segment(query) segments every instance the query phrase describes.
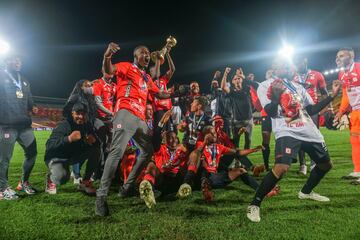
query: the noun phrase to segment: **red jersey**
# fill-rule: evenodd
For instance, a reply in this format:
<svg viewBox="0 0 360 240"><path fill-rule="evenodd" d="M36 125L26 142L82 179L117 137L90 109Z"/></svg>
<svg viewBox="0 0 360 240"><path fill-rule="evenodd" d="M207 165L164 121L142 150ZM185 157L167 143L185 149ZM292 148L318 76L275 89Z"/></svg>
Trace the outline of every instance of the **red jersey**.
<svg viewBox="0 0 360 240"><path fill-rule="evenodd" d="M93 83L93 93L95 97L97 96L101 98L102 99L102 103L105 108L112 112L114 111L114 99L116 87L116 83L107 83L104 79L100 78ZM98 109L98 115L101 117L105 117L108 115L102 111L103 110Z"/></svg>
<svg viewBox="0 0 360 240"><path fill-rule="evenodd" d="M323 89L326 88L326 82L324 76L320 72L312 70L308 70L308 72L304 75L299 75L299 74L295 76L293 81L297 82L305 88L313 100L315 104L318 103L318 95L319 89Z"/></svg>
<svg viewBox="0 0 360 240"><path fill-rule="evenodd" d="M154 111L158 111L162 110L166 111L170 109L171 109L172 105L171 99L170 98L166 99L159 99L155 97L153 99L153 105ZM168 79L167 75L164 75L159 78L159 79L154 81L158 88L162 91L167 92L167 85L169 81L169 77Z"/></svg>
<svg viewBox="0 0 360 240"><path fill-rule="evenodd" d="M160 147L159 151L157 151L154 155L155 162L157 167L160 171L161 173L166 172L170 172L176 174L178 173L179 169L185 165L187 161L187 152L182 147L178 147L174 152L170 151L166 145L162 144ZM165 166L171 166L169 167L163 167Z"/></svg>
<svg viewBox="0 0 360 240"><path fill-rule="evenodd" d="M208 173L217 173L217 169L221 158L223 154L225 154L231 151L232 149L220 144L214 143L204 147L203 151L203 155L205 159L205 166L204 166Z"/></svg>
<svg viewBox="0 0 360 240"><path fill-rule="evenodd" d="M115 63L116 71L117 86L116 93L116 103L115 110L116 112L122 109L125 109L132 113L136 116L145 121L145 111L146 103L148 96L148 92L155 94L159 92L159 88L155 84L151 78L150 75L138 68L136 65L129 62L121 62L116 64Z"/></svg>
<svg viewBox="0 0 360 240"><path fill-rule="evenodd" d="M343 84L343 93L346 94L347 98L346 104L344 104L345 102L341 104L340 109L344 112L344 108L350 105L353 111L354 110L360 110L360 63L358 62L354 62L356 63L353 63L349 70L341 71L339 74L339 79ZM344 97L346 96L343 96L342 99L345 100Z"/></svg>

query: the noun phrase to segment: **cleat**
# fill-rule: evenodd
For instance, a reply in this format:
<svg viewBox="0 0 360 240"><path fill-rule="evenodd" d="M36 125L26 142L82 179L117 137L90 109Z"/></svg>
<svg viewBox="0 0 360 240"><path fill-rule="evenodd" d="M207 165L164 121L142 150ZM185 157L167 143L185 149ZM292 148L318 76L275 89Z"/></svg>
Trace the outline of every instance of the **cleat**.
<svg viewBox="0 0 360 240"><path fill-rule="evenodd" d="M301 165L299 169L299 172L297 172L301 175L306 176L307 174L307 166L305 165Z"/></svg>
<svg viewBox="0 0 360 240"><path fill-rule="evenodd" d="M350 183L354 185L360 185L360 177L359 179L351 181Z"/></svg>
<svg viewBox="0 0 360 240"><path fill-rule="evenodd" d="M152 208L156 205L156 202L154 194L151 183L149 181L145 180L143 180L140 184L139 188L140 198L143 199L147 207L151 209Z"/></svg>
<svg viewBox="0 0 360 240"><path fill-rule="evenodd" d="M52 195L57 194L57 191L56 184L55 184L51 181L49 176L47 176L45 191L47 193Z"/></svg>
<svg viewBox="0 0 360 240"><path fill-rule="evenodd" d="M35 189L30 185L28 181L25 182L19 181L18 186L16 188L17 191L22 191L29 195L32 195L36 193Z"/></svg>
<svg viewBox="0 0 360 240"><path fill-rule="evenodd" d="M78 188L78 190L86 194L91 195L95 195L96 193L96 189L93 187L92 182L93 181L87 180L82 180L79 185Z"/></svg>
<svg viewBox="0 0 360 240"><path fill-rule="evenodd" d="M322 196L321 195L314 192L312 192L309 194L305 194L300 191L298 194L299 199L309 199L321 202L328 202L331 200L328 197Z"/></svg>
<svg viewBox="0 0 360 240"><path fill-rule="evenodd" d="M252 222L260 222L261 218L260 217L260 207L254 205L250 205L249 207L248 205L247 212L247 218Z"/></svg>
<svg viewBox="0 0 360 240"><path fill-rule="evenodd" d="M17 200L19 198L15 191L13 190L9 187L4 190L5 191L0 191L0 200Z"/></svg>
<svg viewBox="0 0 360 240"><path fill-rule="evenodd" d="M95 208L95 214L99 216L104 217L109 215L109 210L108 205L106 200L106 196L98 196L96 197Z"/></svg>
<svg viewBox="0 0 360 240"><path fill-rule="evenodd" d="M265 196L269 198L277 195L280 193L280 187L281 186L277 185Z"/></svg>
<svg viewBox="0 0 360 240"><path fill-rule="evenodd" d="M360 177L360 172L351 172L351 173L347 175L342 177L342 179L350 180L359 179Z"/></svg>
<svg viewBox="0 0 360 240"><path fill-rule="evenodd" d="M209 203L213 201L214 199L214 192L213 192L210 184L208 180L206 179L202 181L201 188L204 200L205 200L205 202Z"/></svg>
<svg viewBox="0 0 360 240"><path fill-rule="evenodd" d="M76 185L80 185L81 181L82 183L82 178L81 177L77 178L74 177L73 184Z"/></svg>
<svg viewBox="0 0 360 240"><path fill-rule="evenodd" d="M191 196L192 189L190 185L186 183L185 183L181 185L177 193L177 197L181 199L188 197L190 194Z"/></svg>

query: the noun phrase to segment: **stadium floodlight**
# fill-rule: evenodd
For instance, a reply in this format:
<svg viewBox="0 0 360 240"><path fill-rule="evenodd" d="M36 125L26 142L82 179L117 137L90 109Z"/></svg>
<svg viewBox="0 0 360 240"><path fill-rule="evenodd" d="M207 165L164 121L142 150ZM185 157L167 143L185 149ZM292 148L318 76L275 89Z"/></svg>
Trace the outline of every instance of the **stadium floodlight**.
<svg viewBox="0 0 360 240"><path fill-rule="evenodd" d="M0 54L3 55L7 54L8 53L10 49L10 45L5 41L0 39Z"/></svg>
<svg viewBox="0 0 360 240"><path fill-rule="evenodd" d="M290 45L286 44L284 44L283 48L279 50L278 55L289 60L292 60L292 58L294 54L294 47Z"/></svg>
<svg viewBox="0 0 360 240"><path fill-rule="evenodd" d="M330 74L333 74L335 72L332 68L332 70L330 70Z"/></svg>
<svg viewBox="0 0 360 240"><path fill-rule="evenodd" d="M324 74L324 75L328 75L329 73L329 71L325 71Z"/></svg>
<svg viewBox="0 0 360 240"><path fill-rule="evenodd" d="M337 68L336 67L335 72L339 72L340 70L341 69Z"/></svg>
<svg viewBox="0 0 360 240"><path fill-rule="evenodd" d="M341 67L340 70L343 71L346 69L343 67Z"/></svg>

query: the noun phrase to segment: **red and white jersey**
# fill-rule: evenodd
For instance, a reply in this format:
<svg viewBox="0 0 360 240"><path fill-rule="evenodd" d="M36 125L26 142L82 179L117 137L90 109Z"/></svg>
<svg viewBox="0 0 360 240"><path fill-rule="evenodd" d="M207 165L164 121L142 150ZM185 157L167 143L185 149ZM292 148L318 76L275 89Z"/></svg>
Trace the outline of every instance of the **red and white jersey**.
<svg viewBox="0 0 360 240"><path fill-rule="evenodd" d="M346 91L349 103L353 111L354 110L360 110L360 62L355 62L357 63L353 63L349 70L347 70L339 72L339 80L343 83L343 87Z"/></svg>
<svg viewBox="0 0 360 240"><path fill-rule="evenodd" d="M117 86L116 93L116 101L115 112L116 112L122 109L125 109L132 113L136 116L145 121L145 112L146 104L149 92L155 94L160 91L153 81L150 75L138 68L136 65L129 62L121 62L116 64L115 63L116 71Z"/></svg>
<svg viewBox="0 0 360 240"><path fill-rule="evenodd" d="M217 170L219 165L220 159L222 156L222 155L227 153L231 151L232 149L225 146L221 144L215 143L212 144L205 146L204 145L203 154L205 162L205 166L204 166L208 173L217 173Z"/></svg>
<svg viewBox="0 0 360 240"><path fill-rule="evenodd" d="M293 81L303 86L313 100L315 104L318 103L318 93L320 89L326 89L326 82L324 76L320 72L312 70L307 70L309 71L305 74L301 75L299 74L294 77Z"/></svg>
<svg viewBox="0 0 360 240"><path fill-rule="evenodd" d="M158 111L162 110L166 111L170 109L171 109L172 105L171 99L170 98L166 99L159 99L155 97L153 99L153 105L154 111ZM157 86L160 90L160 91L167 92L167 85L169 81L169 77L168 79L167 75L164 75L159 78L159 79L154 81Z"/></svg>
<svg viewBox="0 0 360 240"><path fill-rule="evenodd" d="M93 83L93 93L95 97L97 96L101 98L102 99L102 103L105 108L112 112L114 111L114 100L116 88L116 84L114 83L107 83L104 79L100 78ZM103 110L98 109L98 116L103 117L107 116L107 114L102 111Z"/></svg>
<svg viewBox="0 0 360 240"><path fill-rule="evenodd" d="M166 145L167 144L162 144L160 147L159 151L157 151L154 155L155 162L157 167L160 171L161 173L165 172L169 172L177 174L180 168L184 166L186 164L187 160L187 153L185 148L183 147L178 147L175 151L171 151Z"/></svg>

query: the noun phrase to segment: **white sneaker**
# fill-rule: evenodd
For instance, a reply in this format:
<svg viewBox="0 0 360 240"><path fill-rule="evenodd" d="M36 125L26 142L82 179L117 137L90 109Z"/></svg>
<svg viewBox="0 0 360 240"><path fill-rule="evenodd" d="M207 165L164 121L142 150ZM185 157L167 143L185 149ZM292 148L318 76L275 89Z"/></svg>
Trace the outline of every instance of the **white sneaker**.
<svg viewBox="0 0 360 240"><path fill-rule="evenodd" d="M255 205L250 205L249 207L248 205L247 212L247 217L250 221L255 222L260 222L261 218L260 217L260 207L259 207Z"/></svg>
<svg viewBox="0 0 360 240"><path fill-rule="evenodd" d="M82 180L82 178L80 177L78 178L74 178L74 185L80 185L80 184Z"/></svg>
<svg viewBox="0 0 360 240"><path fill-rule="evenodd" d="M299 174L306 176L307 172L307 166L305 165L301 165L299 170Z"/></svg>
<svg viewBox="0 0 360 240"><path fill-rule="evenodd" d="M360 178L360 172L351 172L351 173L347 175L342 177L342 179L347 179L351 180Z"/></svg>
<svg viewBox="0 0 360 240"><path fill-rule="evenodd" d="M299 199L309 199L321 202L328 202L331 200L328 197L322 196L321 195L314 192L312 192L309 194L305 194L300 191L298 194Z"/></svg>
<svg viewBox="0 0 360 240"><path fill-rule="evenodd" d="M191 196L192 190L192 189L190 185L185 183L181 185L177 193L177 197L181 198L185 198L189 196L190 194Z"/></svg>
<svg viewBox="0 0 360 240"><path fill-rule="evenodd" d="M151 183L149 181L145 180L143 180L140 184L139 188L140 198L144 200L145 203L148 208L153 208L156 204L156 202L154 194Z"/></svg>

